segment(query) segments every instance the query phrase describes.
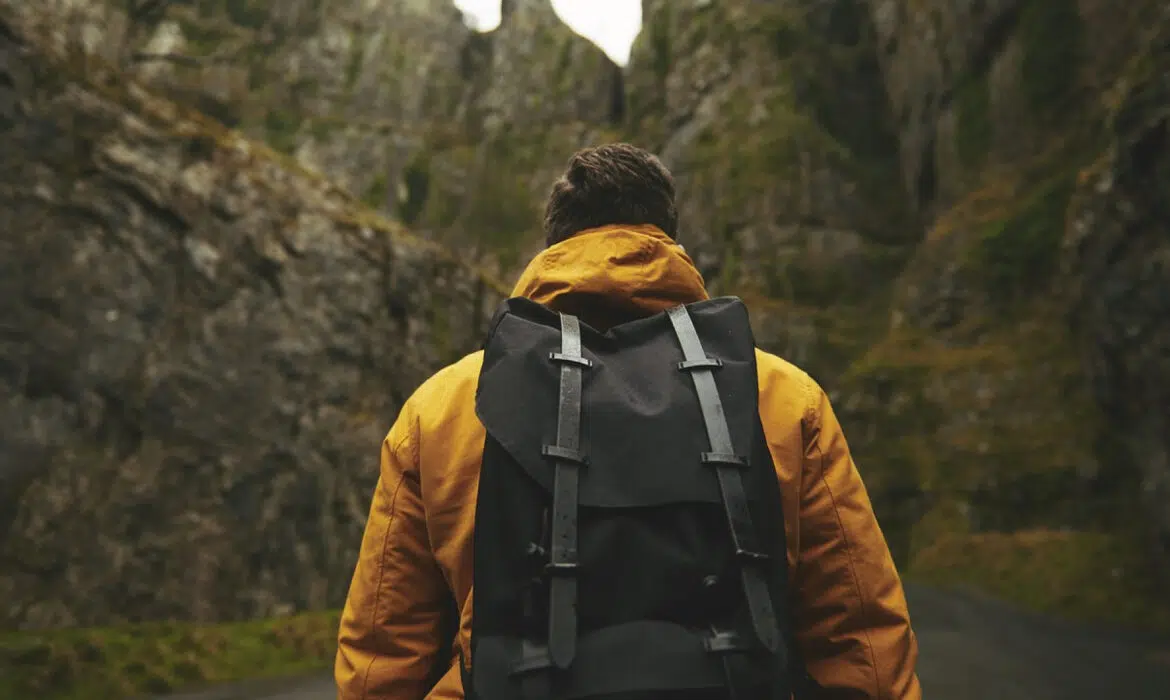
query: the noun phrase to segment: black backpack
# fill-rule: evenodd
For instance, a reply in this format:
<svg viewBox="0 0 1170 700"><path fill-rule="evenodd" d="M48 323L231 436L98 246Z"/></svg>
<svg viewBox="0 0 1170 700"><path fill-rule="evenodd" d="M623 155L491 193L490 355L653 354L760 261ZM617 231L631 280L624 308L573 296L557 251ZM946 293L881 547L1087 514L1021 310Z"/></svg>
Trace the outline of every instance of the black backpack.
<svg viewBox="0 0 1170 700"><path fill-rule="evenodd" d="M487 430L474 529L474 609L470 659L460 659L467 700L621 699L782 700L804 695L809 678L793 654L787 585L786 545L778 484L759 418L755 346L745 306L736 298L719 298L677 308L600 332L529 300L508 299L491 322L476 399L477 414Z"/></svg>

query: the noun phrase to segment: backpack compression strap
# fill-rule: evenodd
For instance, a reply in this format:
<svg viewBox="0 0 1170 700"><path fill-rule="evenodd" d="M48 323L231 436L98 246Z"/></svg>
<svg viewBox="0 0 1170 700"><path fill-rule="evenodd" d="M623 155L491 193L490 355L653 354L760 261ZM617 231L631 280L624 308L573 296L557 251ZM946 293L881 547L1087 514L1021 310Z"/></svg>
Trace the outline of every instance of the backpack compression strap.
<svg viewBox="0 0 1170 700"><path fill-rule="evenodd" d="M550 575L548 652L551 663L558 669L567 669L575 658L577 627L578 509L579 469L586 463L579 449L583 370L592 366L592 362L582 355L579 321L575 316L560 314L563 351L550 353L549 360L561 365L556 445L544 445L541 452L555 464L551 521L551 552L547 569Z"/></svg>
<svg viewBox="0 0 1170 700"><path fill-rule="evenodd" d="M749 466L746 459L735 454L713 371L723 365L719 359L707 357L686 306L679 306L670 310L668 314L686 359L678 365L679 370L690 373L695 386L711 447L711 452L702 453L701 460L715 468L722 496L724 508L740 566L743 589L754 629L763 647L774 653L780 646L780 634L763 568L771 557L760 550L740 470Z"/></svg>

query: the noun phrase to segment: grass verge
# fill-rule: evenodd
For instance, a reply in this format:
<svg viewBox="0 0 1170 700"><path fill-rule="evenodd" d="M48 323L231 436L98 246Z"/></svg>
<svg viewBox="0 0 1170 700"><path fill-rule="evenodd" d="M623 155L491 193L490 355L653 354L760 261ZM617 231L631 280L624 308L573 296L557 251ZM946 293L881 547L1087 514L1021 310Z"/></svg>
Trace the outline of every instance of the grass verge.
<svg viewBox="0 0 1170 700"><path fill-rule="evenodd" d="M907 571L906 579L942 587L973 589L1038 611L1085 622L1116 623L1124 626L1155 631L1170 631L1170 601L1158 593L1158 584L1146 563L1137 538L1092 532L1068 532L1033 530L1024 532L943 536L915 554Z"/></svg>
<svg viewBox="0 0 1170 700"><path fill-rule="evenodd" d="M204 684L298 674L329 668L335 656L338 612L318 612L278 619L204 626L181 623L149 623L122 627L6 633L0 636L0 700L122 700L142 695L163 694Z"/></svg>

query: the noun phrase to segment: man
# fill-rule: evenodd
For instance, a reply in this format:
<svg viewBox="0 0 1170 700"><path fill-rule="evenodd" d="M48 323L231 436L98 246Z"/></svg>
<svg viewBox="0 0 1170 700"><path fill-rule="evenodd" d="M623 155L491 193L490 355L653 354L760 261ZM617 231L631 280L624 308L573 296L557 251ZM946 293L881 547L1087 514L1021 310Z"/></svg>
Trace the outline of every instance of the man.
<svg viewBox="0 0 1170 700"><path fill-rule="evenodd" d="M493 661L472 640L482 635L473 616L473 552L478 568L501 566L494 558L481 560L488 537L473 538L486 449L508 439L495 434L502 414L476 392L488 374L482 350L438 372L410 397L382 446L380 475L349 596L342 617L335 671L340 700L411 700L463 698L465 681ZM777 619L817 687L809 696L834 699L919 700L921 692L915 670L917 651L901 583L837 420L823 390L803 371L748 344L755 375L751 392L769 477L779 487L777 532L756 532L762 539L780 542L782 581L774 581L771 617ZM711 306L701 276L675 238L678 223L673 178L654 156L628 144L612 144L577 152L551 191L545 214L547 248L532 260L514 288L512 314L497 317L495 327L527 323L550 341L563 337L565 353L546 353L564 377L580 376L602 361L603 343L628 326L648 335L669 333L668 313L681 343L692 318L701 337L706 317L723 312ZM452 663L440 634L442 611L452 597L461 613ZM663 358L662 367L713 373L717 364L692 343L693 356ZM522 413L527 405L555 406L555 387L551 393L520 389L508 399ZM679 380L672 391L689 386L685 411L697 421L700 386ZM486 363L502 367L521 350L494 353L489 341ZM700 427L678 426L677 441L707 440ZM580 635L586 635L589 585L582 579ZM545 446L559 473L572 450ZM498 594L479 616L509 617L495 608L512 599ZM595 374L585 385L585 401L604 384ZM736 398L721 390L729 409L719 412L734 415ZM562 335L552 326L557 315L523 299L560 313ZM633 386L628 390L654 396L655 387ZM577 661L583 662L587 641L576 644ZM539 412L524 420L552 426ZM544 668L554 654L551 643L542 656ZM484 507L499 516L500 505L484 501ZM660 641L648 637L640 647L654 647ZM604 464L585 467L583 479ZM717 432L709 427L712 456ZM480 417L490 415L490 435ZM568 658L550 664L571 668ZM638 445L636 434L622 444ZM584 337L584 351L572 344ZM801 684L789 677L800 696Z"/></svg>

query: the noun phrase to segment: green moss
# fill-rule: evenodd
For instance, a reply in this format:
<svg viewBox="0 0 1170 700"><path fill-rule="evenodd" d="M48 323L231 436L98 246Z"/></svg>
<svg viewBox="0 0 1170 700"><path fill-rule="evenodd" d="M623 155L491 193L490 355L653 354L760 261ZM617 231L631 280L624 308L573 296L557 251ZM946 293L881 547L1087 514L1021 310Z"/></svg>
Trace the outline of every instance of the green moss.
<svg viewBox="0 0 1170 700"><path fill-rule="evenodd" d="M277 620L202 626L174 623L154 623L116 628L13 633L0 635L0 675L5 681L0 687L0 700L117 700L145 693L160 694L199 684L288 675L328 668L335 655L338 617L334 612L318 612Z"/></svg>
<svg viewBox="0 0 1170 700"><path fill-rule="evenodd" d="M224 9L230 19L236 24L251 29L261 29L269 18L269 12L266 7L267 3L254 0L224 0Z"/></svg>
<svg viewBox="0 0 1170 700"><path fill-rule="evenodd" d="M1055 532L1044 529L1012 533L943 536L915 556L907 572L907 578L937 585L973 588L1033 609L1088 621L1115 621L1155 629L1170 630L1170 606L1158 590L1137 537L1093 532Z"/></svg>
<svg viewBox="0 0 1170 700"><path fill-rule="evenodd" d="M326 141L335 128L333 123L327 119L316 118L309 122L309 129L312 136L317 142L322 142Z"/></svg>
<svg viewBox="0 0 1170 700"><path fill-rule="evenodd" d="M1054 176L1041 184L1020 203L1015 210L1004 219L987 225L982 232L976 253L983 280L992 299L1002 304L1015 302L1040 289L1048 282L1057 265L1060 244L1066 227L1066 212L1075 184L1075 171Z"/></svg>
<svg viewBox="0 0 1170 700"><path fill-rule="evenodd" d="M387 187L388 183L384 173L379 173L370 184L361 198L362 203L374 209L379 209L386 203L387 197Z"/></svg>
<svg viewBox="0 0 1170 700"><path fill-rule="evenodd" d="M280 152L287 154L293 153L297 146L298 133L302 120L298 115L275 108L268 111L264 116L265 140L271 147Z"/></svg>
<svg viewBox="0 0 1170 700"><path fill-rule="evenodd" d="M229 39L233 36L223 28L202 21L188 21L181 24L183 36L191 48L194 55L210 55L220 48L225 40Z"/></svg>
<svg viewBox="0 0 1170 700"><path fill-rule="evenodd" d="M968 346L903 327L874 347L836 383L836 390L847 398L838 408L880 516L894 512L901 528L906 523L902 493L929 494L931 502L962 503L978 527L1009 530L1039 527L1110 527L1114 512L1132 506L1136 497L1132 490L1104 488L1086 481L1081 470L1094 464L1096 438L1104 426L1067 333L1054 312L1035 311L1037 319L1017 319L1009 328L980 332L981 340ZM929 526L913 539L932 538L936 529Z"/></svg>
<svg viewBox="0 0 1170 700"><path fill-rule="evenodd" d="M1063 110L1078 84L1084 28L1076 3L1071 0L1030 0L1023 10L1020 18L1019 33L1024 52L1021 67L1022 86L1029 105L1036 117L1042 119L1058 116L1067 110Z"/></svg>
<svg viewBox="0 0 1170 700"><path fill-rule="evenodd" d="M486 247L499 253L505 264L510 264L522 245L528 241L530 236L538 227L538 211L524 175L503 173L497 176L483 178L472 198L467 219L476 222L475 237Z"/></svg>
<svg viewBox="0 0 1170 700"><path fill-rule="evenodd" d="M573 66L573 49L576 42L569 41L565 41L556 49L558 56L556 63L556 69L554 74L566 79L570 77Z"/></svg>
<svg viewBox="0 0 1170 700"><path fill-rule="evenodd" d="M810 33L807 23L802 13L785 8L769 12L761 21L759 29L768 32L771 44L778 58L785 60L794 56L798 50L808 48Z"/></svg>
<svg viewBox="0 0 1170 700"><path fill-rule="evenodd" d="M359 76L360 77L365 57L365 50L364 43L361 39L361 33L355 35L348 62L346 68L346 83L347 88L352 89L356 86Z"/></svg>
<svg viewBox="0 0 1170 700"><path fill-rule="evenodd" d="M403 177L406 195L398 204L398 216L405 224L410 225L416 222L423 211L429 194L430 186L430 178L429 161L426 151L420 151L406 166Z"/></svg>
<svg viewBox="0 0 1170 700"><path fill-rule="evenodd" d="M664 5L660 16L655 19L647 28L649 36L652 67L653 73L659 81L665 81L669 75L674 59L672 48L671 30L673 25L670 6Z"/></svg>
<svg viewBox="0 0 1170 700"><path fill-rule="evenodd" d="M700 174L710 188L691 196L711 198L702 206L714 216L708 227L737 229L746 224L760 201L760 191L778 180L792 184L788 189L794 199L799 195L813 166L825 165L849 173L853 164L852 154L819 124L813 116L799 105L791 92L780 86L764 94L733 96L728 99L719 124L707 128L698 135L681 169ZM798 202L783 202L782 207L797 207Z"/></svg>
<svg viewBox="0 0 1170 700"><path fill-rule="evenodd" d="M765 272L765 290L771 297L795 300L799 303L827 308L840 304L858 304L885 297L887 289L905 263L911 250L904 246L888 246L866 243L863 251L850 258L818 262L814 256L797 255L793 256L776 255L758 263Z"/></svg>
<svg viewBox="0 0 1170 700"><path fill-rule="evenodd" d="M714 294L720 294L736 290L737 282L741 278L742 266L742 253L735 241L725 241L722 259L717 277L708 284Z"/></svg>
<svg viewBox="0 0 1170 700"><path fill-rule="evenodd" d="M399 217L421 228L451 233L463 248L469 243L484 252L491 253L506 267L539 232L539 198L530 186L533 170L547 162L549 149L558 148L556 133L551 133L544 139L534 139L530 132L496 134L491 142L478 145L452 145L443 149L432 147L415 156L404 172L406 198L400 202ZM432 177L436 169L444 173L460 173L454 177Z"/></svg>
<svg viewBox="0 0 1170 700"><path fill-rule="evenodd" d="M980 73L969 76L956 90L954 103L955 113L955 147L960 159L967 167L976 167L982 163L993 144L994 130L990 112L990 88L986 73Z"/></svg>

